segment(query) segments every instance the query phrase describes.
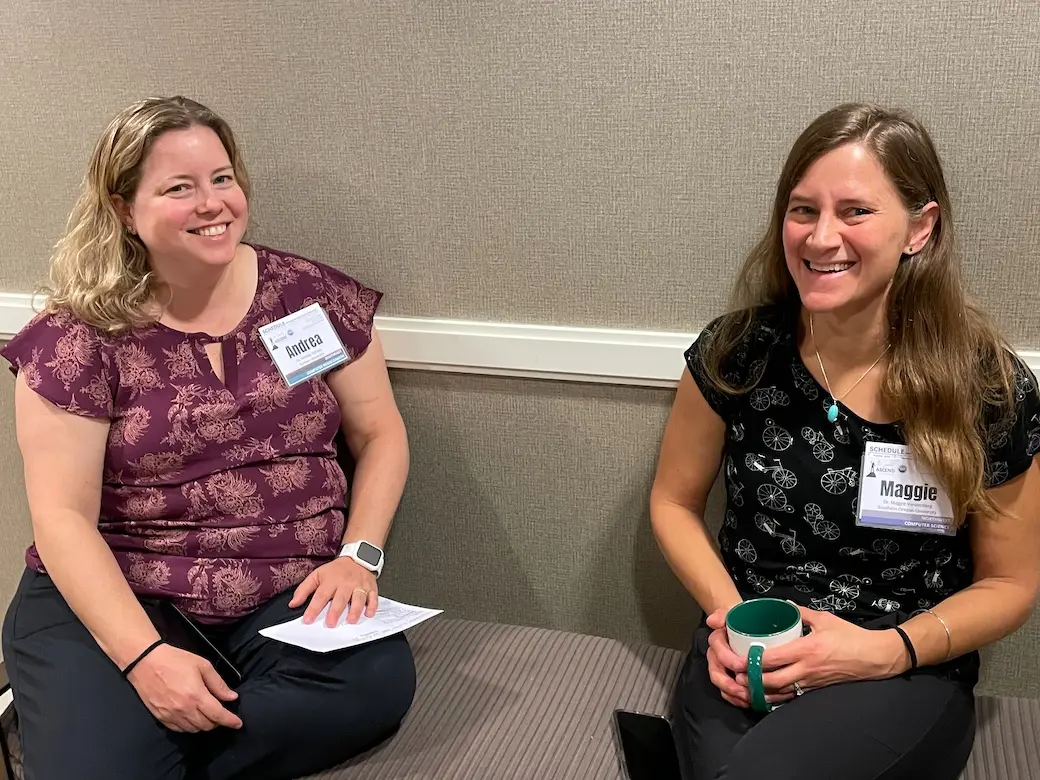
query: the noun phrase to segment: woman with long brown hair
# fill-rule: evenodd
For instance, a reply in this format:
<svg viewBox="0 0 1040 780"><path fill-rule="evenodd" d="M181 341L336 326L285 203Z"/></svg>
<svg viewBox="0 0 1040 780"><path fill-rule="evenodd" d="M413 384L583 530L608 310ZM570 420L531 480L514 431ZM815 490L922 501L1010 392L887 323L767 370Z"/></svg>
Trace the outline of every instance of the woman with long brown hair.
<svg viewBox="0 0 1040 780"><path fill-rule="evenodd" d="M665 432L651 502L653 529L666 559L705 613L676 691L676 733L685 774L692 778L950 778L958 777L972 749L978 649L1015 631L1032 614L1040 587L1040 469L1035 458L1040 437L1040 395L1033 375L964 292L954 240L950 200L938 154L923 126L909 115L866 104L846 104L820 115L796 140L780 177L768 230L744 263L732 310L709 325L686 354L687 364ZM763 653L767 713L751 711L745 660L729 644L725 618L730 607L762 595L795 602L811 633ZM715 547L703 520L707 495L720 470L724 473L728 504Z"/></svg>

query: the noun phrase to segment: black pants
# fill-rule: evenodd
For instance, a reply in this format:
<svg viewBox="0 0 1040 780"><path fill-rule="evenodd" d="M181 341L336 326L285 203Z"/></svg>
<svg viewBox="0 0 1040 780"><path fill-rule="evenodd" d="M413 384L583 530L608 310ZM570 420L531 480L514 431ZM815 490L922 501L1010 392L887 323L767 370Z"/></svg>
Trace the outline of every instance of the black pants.
<svg viewBox="0 0 1040 780"><path fill-rule="evenodd" d="M233 708L244 723L240 730L221 728L198 734L175 733L157 721L69 607L48 576L26 570L3 624L3 651L19 717L27 780L185 780L290 780L328 768L386 739L394 732L410 706L415 691L415 671L410 649L402 634L345 651L318 654L259 636L257 630L303 614L301 609L289 610L290 591L277 597L233 625L214 632L214 641L244 675Z"/></svg>
<svg viewBox="0 0 1040 780"><path fill-rule="evenodd" d="M726 703L709 678L706 657L709 630L703 623L697 630L677 686L673 720L684 780L922 780L957 780L968 759L973 744L975 728L973 688L978 657L940 669L924 670L885 680L838 684L805 693L764 716Z"/></svg>

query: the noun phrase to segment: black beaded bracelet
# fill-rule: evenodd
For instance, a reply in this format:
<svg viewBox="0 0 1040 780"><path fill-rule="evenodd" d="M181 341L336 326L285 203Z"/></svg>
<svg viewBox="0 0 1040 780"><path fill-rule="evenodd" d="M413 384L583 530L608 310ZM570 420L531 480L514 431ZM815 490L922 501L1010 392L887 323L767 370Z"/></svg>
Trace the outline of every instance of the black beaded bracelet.
<svg viewBox="0 0 1040 780"><path fill-rule="evenodd" d="M165 644L165 640L160 638L154 642L149 646L121 672L122 675L125 679L139 663L150 653L162 644Z"/></svg>
<svg viewBox="0 0 1040 780"><path fill-rule="evenodd" d="M905 631L900 626L893 626L894 630L899 634L906 648L910 661L910 669L916 669L918 663L915 649L911 641Z"/></svg>

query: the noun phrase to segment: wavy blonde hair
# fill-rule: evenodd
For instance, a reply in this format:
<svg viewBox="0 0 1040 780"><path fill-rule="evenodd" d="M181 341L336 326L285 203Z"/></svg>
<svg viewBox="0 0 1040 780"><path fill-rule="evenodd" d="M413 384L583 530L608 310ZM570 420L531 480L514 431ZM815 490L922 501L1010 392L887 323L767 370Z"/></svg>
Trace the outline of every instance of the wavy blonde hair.
<svg viewBox="0 0 1040 780"><path fill-rule="evenodd" d="M94 148L82 189L51 259L48 286L43 289L47 296L46 311L66 311L84 322L112 333L155 321L144 309L153 296L154 278L148 263L148 251L140 239L126 230L113 201L116 195L128 203L133 201L145 161L155 140L165 132L204 125L214 131L223 143L238 182L248 200L250 193L249 179L230 126L212 110L186 97L150 97L126 107L112 119Z"/></svg>
<svg viewBox="0 0 1040 780"><path fill-rule="evenodd" d="M802 303L785 261L782 232L790 194L812 163L828 152L848 144L860 144L872 152L886 172L912 218L933 200L941 213L923 250L899 263L886 303L891 345L889 366L881 386L882 401L901 424L911 453L928 467L949 492L958 526L973 512L996 512L996 506L985 490L985 438L986 418L996 410L1000 420L1013 413L1014 362L1008 345L980 308L967 299L954 244L951 203L939 157L925 128L910 115L869 104L852 103L839 106L818 117L795 141L778 181L771 218L765 234L746 258L735 285L732 311L722 319L703 351L708 379L723 393L734 394L749 391L760 377L751 377L749 387L735 387L722 377L724 363L751 330L759 307L770 306L797 312Z"/></svg>

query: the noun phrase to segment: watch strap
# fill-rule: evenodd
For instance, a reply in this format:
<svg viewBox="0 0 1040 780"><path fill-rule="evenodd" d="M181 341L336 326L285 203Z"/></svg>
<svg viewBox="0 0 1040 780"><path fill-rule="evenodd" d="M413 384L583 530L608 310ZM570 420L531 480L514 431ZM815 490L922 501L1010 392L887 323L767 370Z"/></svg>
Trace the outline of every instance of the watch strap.
<svg viewBox="0 0 1040 780"><path fill-rule="evenodd" d="M369 542L362 540L353 542L345 543L341 548L337 557L349 557L361 566L374 573L377 578L381 573L385 560L385 556L381 548ZM378 553L378 563L374 564L365 560L358 554L363 544Z"/></svg>

